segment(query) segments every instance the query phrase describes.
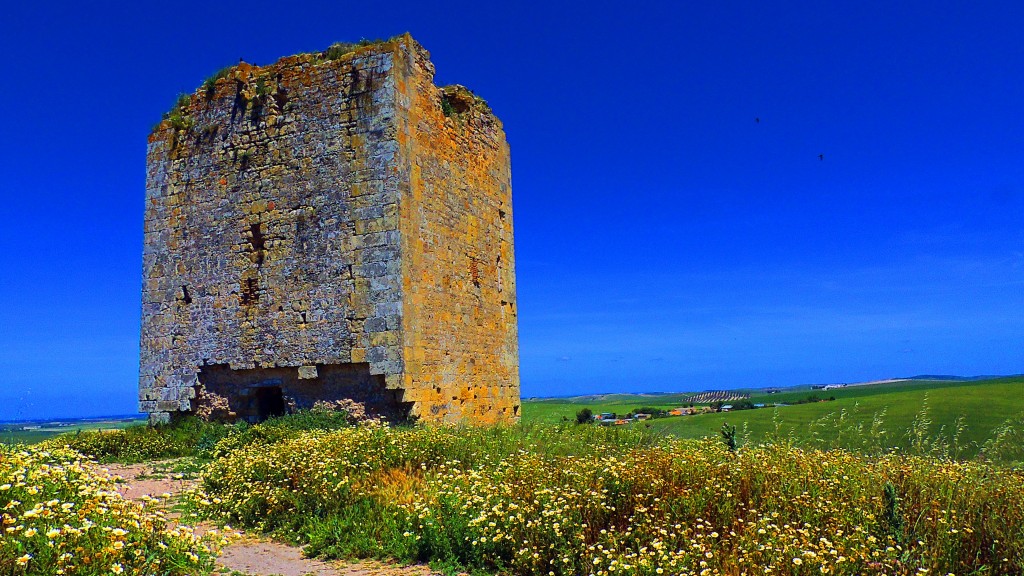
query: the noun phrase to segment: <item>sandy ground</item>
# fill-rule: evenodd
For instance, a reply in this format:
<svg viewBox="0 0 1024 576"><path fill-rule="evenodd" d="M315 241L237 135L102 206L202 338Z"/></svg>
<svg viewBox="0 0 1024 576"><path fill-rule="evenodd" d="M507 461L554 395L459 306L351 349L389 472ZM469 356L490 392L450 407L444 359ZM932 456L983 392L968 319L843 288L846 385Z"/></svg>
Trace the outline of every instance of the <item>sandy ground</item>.
<svg viewBox="0 0 1024 576"><path fill-rule="evenodd" d="M424 565L400 566L371 561L365 561L354 563L322 561L303 557L301 549L282 543L243 534L242 538L224 548L218 560L218 566L248 576L429 576L436 574ZM195 485L197 481L184 478L165 470L170 467L165 463L143 463L132 465L113 465L103 466L113 475L119 476L126 481L120 485L118 490L124 497L138 500L145 496L159 497L164 494L178 495ZM203 525L196 527L199 533L214 527ZM169 518L177 518L178 514L170 513Z"/></svg>

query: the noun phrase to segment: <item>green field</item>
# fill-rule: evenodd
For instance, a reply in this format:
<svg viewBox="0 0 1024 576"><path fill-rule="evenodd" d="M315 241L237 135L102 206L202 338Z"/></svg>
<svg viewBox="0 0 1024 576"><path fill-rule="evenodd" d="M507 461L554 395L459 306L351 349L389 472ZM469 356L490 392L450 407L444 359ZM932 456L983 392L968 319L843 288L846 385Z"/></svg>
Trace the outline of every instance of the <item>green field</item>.
<svg viewBox="0 0 1024 576"><path fill-rule="evenodd" d="M7 444L34 444L61 434L74 434L80 431L112 430L121 429L134 425L143 424L146 420L139 418L127 418L121 419L78 421L65 423L55 422L43 424L37 429L23 429L33 423L18 423L0 424L0 443Z"/></svg>
<svg viewBox="0 0 1024 576"><path fill-rule="evenodd" d="M971 382L951 381L908 381L824 390L800 389L773 394L752 394L750 400L756 403L790 403L811 395L836 400L771 408L656 419L648 422L652 429L683 438L695 438L718 435L723 423L737 426L740 435L749 441L787 437L796 442L833 446L873 448L908 447L914 440L915 429L919 440L952 442L960 416L963 429L957 437L959 456L971 457L1007 420L1024 418L1024 378L1015 377ZM595 412L625 413L642 406L668 408L679 406L687 394L667 395L612 395L523 401L523 420L529 422L557 422L565 418L574 419L576 412L585 406Z"/></svg>
<svg viewBox="0 0 1024 576"><path fill-rule="evenodd" d="M574 419L577 411L583 408L589 408L596 414L602 412L611 412L623 414L642 406L668 409L680 406L685 398L691 394L642 395L620 394L601 395L564 398L524 399L522 403L522 422L558 423L566 419Z"/></svg>

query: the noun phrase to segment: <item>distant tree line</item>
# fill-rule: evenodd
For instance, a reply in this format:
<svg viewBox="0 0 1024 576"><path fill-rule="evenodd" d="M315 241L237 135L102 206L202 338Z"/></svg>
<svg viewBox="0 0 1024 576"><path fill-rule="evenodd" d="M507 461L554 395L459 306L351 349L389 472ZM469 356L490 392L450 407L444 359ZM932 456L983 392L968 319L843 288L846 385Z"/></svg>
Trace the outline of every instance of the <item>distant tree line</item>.
<svg viewBox="0 0 1024 576"><path fill-rule="evenodd" d="M758 408L750 400L744 399L743 400L739 400L729 403L722 401L716 401L711 403L710 406L713 410L720 412L723 406L729 405L731 410L745 410Z"/></svg>
<svg viewBox="0 0 1024 576"><path fill-rule="evenodd" d="M815 394L811 394L813 395L809 395L805 398L794 401L792 404L804 404L821 402L828 401L833 401L836 399L834 395L827 398L823 398Z"/></svg>

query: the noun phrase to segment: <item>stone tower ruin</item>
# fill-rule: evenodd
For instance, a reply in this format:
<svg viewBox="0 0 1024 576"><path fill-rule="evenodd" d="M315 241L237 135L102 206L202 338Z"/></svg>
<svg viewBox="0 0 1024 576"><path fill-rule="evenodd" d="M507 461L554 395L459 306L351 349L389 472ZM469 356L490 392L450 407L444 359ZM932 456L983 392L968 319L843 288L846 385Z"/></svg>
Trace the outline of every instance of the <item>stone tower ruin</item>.
<svg viewBox="0 0 1024 576"><path fill-rule="evenodd" d="M482 100L460 86L436 88L428 52L407 35L384 42L333 46L325 52L292 56L263 67L243 63L220 72L190 96L183 96L148 137L139 405L157 423L190 412L210 418L255 421L322 402L365 413L427 421L499 422L517 420L520 404L509 148L501 124Z"/></svg>

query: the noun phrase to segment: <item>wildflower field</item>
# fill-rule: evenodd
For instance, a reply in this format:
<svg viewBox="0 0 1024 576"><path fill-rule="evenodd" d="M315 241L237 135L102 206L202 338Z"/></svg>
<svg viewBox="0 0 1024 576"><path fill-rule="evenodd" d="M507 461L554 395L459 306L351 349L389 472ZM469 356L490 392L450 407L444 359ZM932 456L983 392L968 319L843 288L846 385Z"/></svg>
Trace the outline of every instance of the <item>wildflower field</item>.
<svg viewBox="0 0 1024 576"><path fill-rule="evenodd" d="M427 562L448 572L568 575L656 574L957 574L1024 574L1024 428L1019 420L1006 420L988 439L965 451L961 420L936 423L925 400L897 443L887 434L880 414L868 421L849 418L843 410L818 420L817 428L833 428L833 441L770 432L758 438L732 430L731 438L689 440L667 437L653 428L534 423L492 428L354 426L344 413L316 410L273 419L258 425L222 425L186 419L169 426L61 436L32 447L0 447L0 574L205 574L214 569L214 557L223 540L201 539L168 523L158 502L133 503L120 498L110 477L91 460L126 462L177 457L175 466L201 471L199 488L187 495L188 521L206 519L273 534L305 546L307 554L330 558L374 558Z"/></svg>
<svg viewBox="0 0 1024 576"><path fill-rule="evenodd" d="M151 574L191 576L211 572L218 542L213 537L199 538L186 527L170 525L162 512L156 509L156 498L142 504L126 500L119 495L112 478L77 452L59 448L49 450L39 447L0 446L0 574L14 576Z"/></svg>
<svg viewBox="0 0 1024 576"><path fill-rule="evenodd" d="M945 574L1024 574L1024 472L980 461L960 462L944 457L899 454L861 455L848 451L801 448L784 441L729 450L721 441L668 440L641 428L609 429L587 426L525 425L493 428L392 428L369 426L297 433L243 444L228 439L203 474L201 486L190 498L197 514L279 534L307 545L307 553L329 557L376 557L429 562L455 570L553 575L670 574Z"/></svg>

